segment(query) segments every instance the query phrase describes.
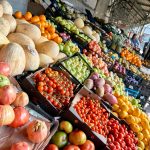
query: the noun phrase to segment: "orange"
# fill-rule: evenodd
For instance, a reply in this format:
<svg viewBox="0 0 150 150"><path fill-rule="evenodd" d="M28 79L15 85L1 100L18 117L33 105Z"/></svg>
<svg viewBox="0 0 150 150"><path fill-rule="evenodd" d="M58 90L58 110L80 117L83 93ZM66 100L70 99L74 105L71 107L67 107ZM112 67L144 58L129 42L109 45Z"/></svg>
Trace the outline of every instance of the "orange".
<svg viewBox="0 0 150 150"><path fill-rule="evenodd" d="M54 38L58 37L58 34L54 33L52 34L51 35L51 39L55 39Z"/></svg>
<svg viewBox="0 0 150 150"><path fill-rule="evenodd" d="M14 15L17 19L21 19L22 17L22 12L18 11L16 11Z"/></svg>
<svg viewBox="0 0 150 150"><path fill-rule="evenodd" d="M41 21L40 20L38 16L35 16L31 18L31 22L34 23Z"/></svg>
<svg viewBox="0 0 150 150"><path fill-rule="evenodd" d="M57 44L58 42L58 44L62 42L62 38L61 37L57 37L53 39Z"/></svg>
<svg viewBox="0 0 150 150"><path fill-rule="evenodd" d="M32 16L31 12L26 12L24 16L24 17L27 21L31 19L32 17Z"/></svg>
<svg viewBox="0 0 150 150"><path fill-rule="evenodd" d="M40 15L39 17L40 21L46 21L46 19L45 15Z"/></svg>
<svg viewBox="0 0 150 150"><path fill-rule="evenodd" d="M48 28L48 31L53 34L54 32L55 34L55 28L52 26Z"/></svg>
<svg viewBox="0 0 150 150"><path fill-rule="evenodd" d="M50 33L47 33L47 36L48 40L51 40L51 37Z"/></svg>
<svg viewBox="0 0 150 150"><path fill-rule="evenodd" d="M41 26L44 27L45 27L45 21L39 21L41 22Z"/></svg>
<svg viewBox="0 0 150 150"><path fill-rule="evenodd" d="M41 30L41 22L37 22L37 23L34 24L37 25Z"/></svg>
<svg viewBox="0 0 150 150"><path fill-rule="evenodd" d="M49 22L45 21L45 28L47 28L49 24L47 23Z"/></svg>

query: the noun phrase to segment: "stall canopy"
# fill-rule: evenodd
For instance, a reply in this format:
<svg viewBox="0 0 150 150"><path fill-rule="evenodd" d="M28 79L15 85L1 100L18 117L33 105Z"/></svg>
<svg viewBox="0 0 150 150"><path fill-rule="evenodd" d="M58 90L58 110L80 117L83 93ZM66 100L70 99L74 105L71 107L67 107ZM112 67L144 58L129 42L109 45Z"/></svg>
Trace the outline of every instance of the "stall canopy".
<svg viewBox="0 0 150 150"><path fill-rule="evenodd" d="M129 26L134 26L143 25L149 23L150 23L150 0L112 0L108 8L109 8L110 14L110 21L114 22L116 21L120 21L120 22Z"/></svg>

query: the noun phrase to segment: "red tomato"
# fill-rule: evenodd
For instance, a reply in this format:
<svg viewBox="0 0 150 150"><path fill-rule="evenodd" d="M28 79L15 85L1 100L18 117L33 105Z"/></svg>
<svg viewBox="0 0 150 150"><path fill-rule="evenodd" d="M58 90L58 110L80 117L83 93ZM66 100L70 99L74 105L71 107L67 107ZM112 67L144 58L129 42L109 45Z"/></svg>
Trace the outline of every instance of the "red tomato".
<svg viewBox="0 0 150 150"><path fill-rule="evenodd" d="M54 144L49 144L46 149L47 150L59 150L57 146Z"/></svg>
<svg viewBox="0 0 150 150"><path fill-rule="evenodd" d="M80 150L80 148L78 146L74 145L68 145L64 147L63 150Z"/></svg>
<svg viewBox="0 0 150 150"><path fill-rule="evenodd" d="M89 140L85 140L87 141L82 145L80 146L80 150L95 150L95 146L93 142Z"/></svg>

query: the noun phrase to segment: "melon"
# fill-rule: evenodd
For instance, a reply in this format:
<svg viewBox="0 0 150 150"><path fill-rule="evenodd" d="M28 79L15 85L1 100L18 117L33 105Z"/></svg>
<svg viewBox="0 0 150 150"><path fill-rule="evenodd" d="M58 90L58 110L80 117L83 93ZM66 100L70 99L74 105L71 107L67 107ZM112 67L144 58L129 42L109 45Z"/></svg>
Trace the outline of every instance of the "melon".
<svg viewBox="0 0 150 150"><path fill-rule="evenodd" d="M52 58L45 54L41 53L39 53L40 61L40 67L43 67L49 65L49 64L54 62L54 60Z"/></svg>
<svg viewBox="0 0 150 150"><path fill-rule="evenodd" d="M23 46L22 46L24 50L25 54L26 60L25 70L28 71L33 71L39 68L40 61L39 56L39 55L36 49L30 46L26 45L25 45Z"/></svg>
<svg viewBox="0 0 150 150"><path fill-rule="evenodd" d="M0 0L0 3L3 7L3 12L4 14L8 14L12 15L13 13L13 9L9 2L6 0Z"/></svg>
<svg viewBox="0 0 150 150"><path fill-rule="evenodd" d="M54 60L55 60L56 63L57 61L66 57L67 57L67 55L61 52L60 52Z"/></svg>
<svg viewBox="0 0 150 150"><path fill-rule="evenodd" d="M2 17L0 19L0 32L6 36L9 34L10 30L10 26L8 21Z"/></svg>
<svg viewBox="0 0 150 150"><path fill-rule="evenodd" d="M35 48L35 45L32 39L26 35L21 33L12 33L8 35L7 38L8 38L10 42L14 42L19 44L22 45L27 45L33 48Z"/></svg>
<svg viewBox="0 0 150 150"><path fill-rule="evenodd" d="M5 45L9 43L9 41L6 36L4 36L1 32L0 34L0 48Z"/></svg>
<svg viewBox="0 0 150 150"><path fill-rule="evenodd" d="M12 76L18 75L23 73L23 72L25 68L25 62L26 62L24 50L23 49L19 44L15 43L8 43L8 44L2 47L0 51L0 61L8 63L10 67L10 72Z"/></svg>
<svg viewBox="0 0 150 150"><path fill-rule="evenodd" d="M39 40L35 42L35 45L38 45L46 41L48 41L48 39L46 37L42 36L41 36Z"/></svg>
<svg viewBox="0 0 150 150"><path fill-rule="evenodd" d="M5 19L9 22L10 28L10 32L14 32L16 28L16 22L15 18L11 15L8 14L4 14L3 17Z"/></svg>
<svg viewBox="0 0 150 150"><path fill-rule="evenodd" d="M0 17L4 16L3 15L3 7L0 3Z"/></svg>
<svg viewBox="0 0 150 150"><path fill-rule="evenodd" d="M93 35L95 38L98 43L100 41L100 37L98 33L94 33Z"/></svg>
<svg viewBox="0 0 150 150"><path fill-rule="evenodd" d="M77 27L78 28L80 29L84 27L84 20L83 22L82 18L77 18L74 22L74 23Z"/></svg>
<svg viewBox="0 0 150 150"><path fill-rule="evenodd" d="M47 41L40 44L36 46L38 47L36 47L39 53L43 53L47 55L52 58L56 58L58 56L59 52L59 47L57 43L53 41Z"/></svg>
<svg viewBox="0 0 150 150"><path fill-rule="evenodd" d="M90 27L86 26L85 25L82 29L85 34L89 36L91 36L92 35L92 31Z"/></svg>
<svg viewBox="0 0 150 150"><path fill-rule="evenodd" d="M21 19L16 19L16 21L17 25L25 23L29 24L30 23L25 20Z"/></svg>
<svg viewBox="0 0 150 150"><path fill-rule="evenodd" d="M41 32L39 28L36 26L32 24L28 24L24 23L22 24L18 24L16 30L17 33L22 33L28 36L35 42L39 40L41 36Z"/></svg>

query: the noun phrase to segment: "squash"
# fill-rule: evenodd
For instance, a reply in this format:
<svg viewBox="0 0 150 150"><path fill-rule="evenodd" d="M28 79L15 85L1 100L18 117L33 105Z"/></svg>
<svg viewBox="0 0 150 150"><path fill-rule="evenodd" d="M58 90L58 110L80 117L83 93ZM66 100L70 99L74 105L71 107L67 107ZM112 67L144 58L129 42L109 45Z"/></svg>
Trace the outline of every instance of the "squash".
<svg viewBox="0 0 150 150"><path fill-rule="evenodd" d="M28 71L33 71L39 68L40 61L39 56L39 55L36 49L30 46L25 45L21 46L23 47L25 53L26 61L25 70Z"/></svg>
<svg viewBox="0 0 150 150"><path fill-rule="evenodd" d="M67 57L67 55L61 52L60 52L54 60L55 60L56 63L57 61L66 57Z"/></svg>
<svg viewBox="0 0 150 150"><path fill-rule="evenodd" d="M25 66L25 62L26 62L24 50L23 49L19 44L15 43L8 43L8 44L1 48L0 53L0 61L8 63L10 67L10 74L13 76L17 75L22 74L23 70L24 72Z"/></svg>
<svg viewBox="0 0 150 150"><path fill-rule="evenodd" d="M0 3L3 7L3 12L4 14L8 14L12 15L13 13L13 9L9 2L6 0L1 0Z"/></svg>
<svg viewBox="0 0 150 150"><path fill-rule="evenodd" d="M82 29L85 34L89 36L91 36L92 35L92 31L90 27L86 26L85 25Z"/></svg>
<svg viewBox="0 0 150 150"><path fill-rule="evenodd" d="M100 41L100 35L98 33L94 33L93 35L95 38L97 43L98 42Z"/></svg>
<svg viewBox="0 0 150 150"><path fill-rule="evenodd" d="M36 46L38 47L36 47L39 53L43 53L47 55L52 58L56 58L58 56L59 52L59 47L57 43L53 41L47 41L40 44Z"/></svg>
<svg viewBox="0 0 150 150"><path fill-rule="evenodd" d="M48 41L48 39L46 37L42 36L41 36L39 40L35 42L35 45L38 45L46 41Z"/></svg>
<svg viewBox="0 0 150 150"><path fill-rule="evenodd" d="M9 22L5 19L1 17L0 20L0 32L6 36L8 35L10 31L10 27Z"/></svg>
<svg viewBox="0 0 150 150"><path fill-rule="evenodd" d="M54 62L54 60L52 58L45 54L41 53L39 53L40 61L40 67L43 67L49 64Z"/></svg>
<svg viewBox="0 0 150 150"><path fill-rule="evenodd" d="M36 26L32 24L28 24L24 23L22 24L18 24L16 30L16 32L22 33L28 36L35 42L39 40L41 36L41 32L39 28Z"/></svg>
<svg viewBox="0 0 150 150"><path fill-rule="evenodd" d="M3 7L0 3L0 17L4 16L3 15Z"/></svg>
<svg viewBox="0 0 150 150"><path fill-rule="evenodd" d="M83 22L82 18L77 18L74 22L74 23L77 27L78 28L80 29L84 27L84 20Z"/></svg>
<svg viewBox="0 0 150 150"><path fill-rule="evenodd" d="M30 23L25 20L21 19L16 19L17 26L18 25L24 23L25 23L29 24Z"/></svg>
<svg viewBox="0 0 150 150"><path fill-rule="evenodd" d="M8 35L7 38L8 38L10 42L14 42L20 44L22 46L23 45L27 45L33 48L35 48L35 44L34 44L33 40L26 35L21 33L12 33Z"/></svg>
<svg viewBox="0 0 150 150"><path fill-rule="evenodd" d="M8 14L4 14L3 17L5 19L9 22L10 28L10 32L14 32L16 28L16 22L15 18L11 15Z"/></svg>
<svg viewBox="0 0 150 150"><path fill-rule="evenodd" d="M0 48L4 45L9 43L9 41L6 36L4 36L1 32L0 34Z"/></svg>

